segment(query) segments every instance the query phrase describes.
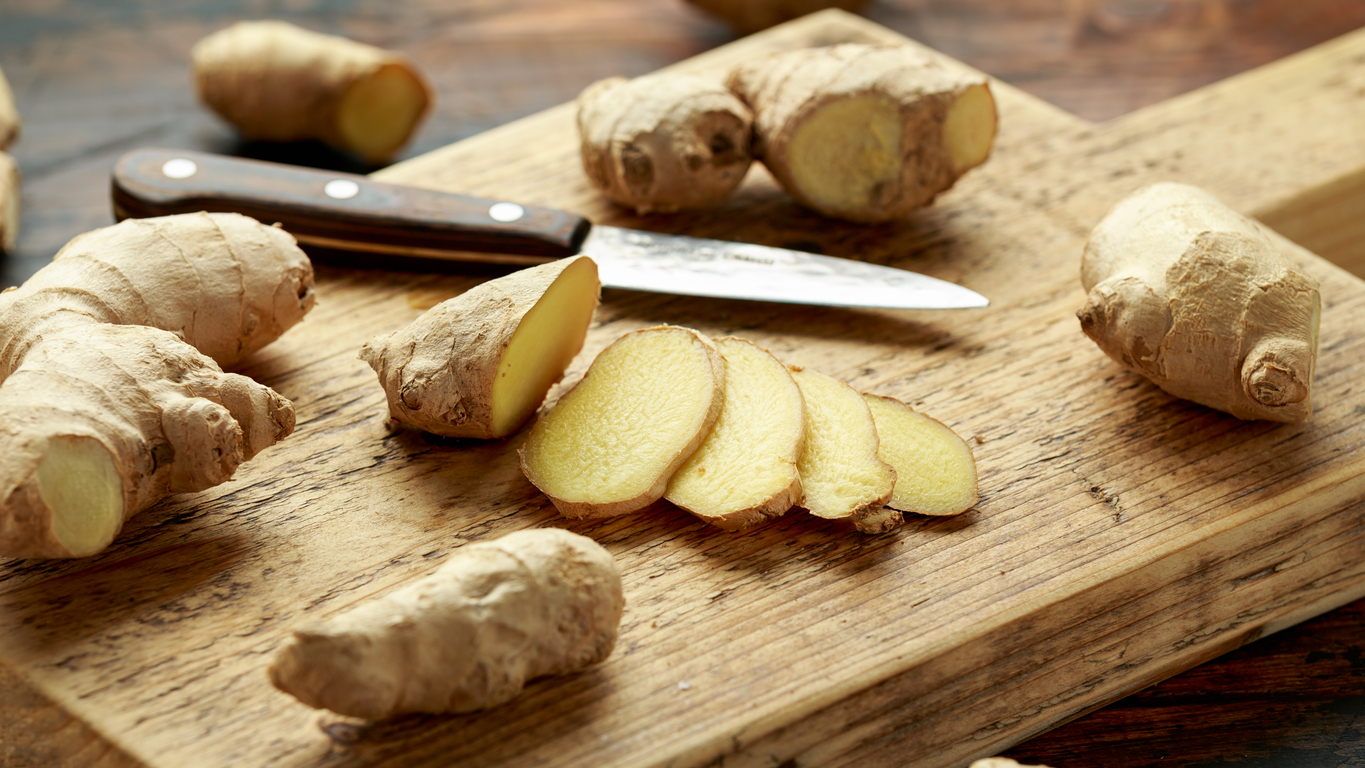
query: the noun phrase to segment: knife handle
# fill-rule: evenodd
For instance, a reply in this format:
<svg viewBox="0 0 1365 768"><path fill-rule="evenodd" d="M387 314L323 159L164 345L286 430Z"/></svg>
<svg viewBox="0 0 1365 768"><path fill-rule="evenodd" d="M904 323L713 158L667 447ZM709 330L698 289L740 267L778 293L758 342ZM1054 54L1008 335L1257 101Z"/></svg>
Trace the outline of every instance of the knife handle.
<svg viewBox="0 0 1365 768"><path fill-rule="evenodd" d="M339 249L416 257L515 264L535 264L577 254L591 226L586 219L565 211L376 182L365 176L182 150L142 149L125 154L116 164L112 178L113 211L118 220L202 211L242 213L266 223L278 223L303 243Z"/></svg>

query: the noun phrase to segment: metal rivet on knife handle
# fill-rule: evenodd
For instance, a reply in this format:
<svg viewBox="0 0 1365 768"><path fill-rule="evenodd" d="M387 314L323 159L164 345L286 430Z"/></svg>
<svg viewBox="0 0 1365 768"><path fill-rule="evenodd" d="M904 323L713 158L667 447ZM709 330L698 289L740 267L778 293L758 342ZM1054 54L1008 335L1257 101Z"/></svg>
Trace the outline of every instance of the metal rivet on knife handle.
<svg viewBox="0 0 1365 768"><path fill-rule="evenodd" d="M331 198L340 200L353 198L359 193L360 189L359 185L354 181L347 179L335 179L326 183L323 190L326 195Z"/></svg>
<svg viewBox="0 0 1365 768"><path fill-rule="evenodd" d="M508 202L498 202L490 207L488 213L491 218L497 221L505 223L515 221L523 217L525 213L523 207L517 204Z"/></svg>
<svg viewBox="0 0 1365 768"><path fill-rule="evenodd" d="M192 160L185 158L175 158L165 162L161 169L164 176L173 179L184 179L193 176L198 170L197 164Z"/></svg>

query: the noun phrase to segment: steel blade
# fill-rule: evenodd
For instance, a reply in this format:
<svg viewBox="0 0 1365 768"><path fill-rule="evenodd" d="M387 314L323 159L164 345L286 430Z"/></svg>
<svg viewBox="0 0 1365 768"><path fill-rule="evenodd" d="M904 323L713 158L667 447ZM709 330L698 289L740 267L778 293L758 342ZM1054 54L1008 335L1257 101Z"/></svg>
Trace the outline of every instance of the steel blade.
<svg viewBox="0 0 1365 768"><path fill-rule="evenodd" d="M856 261L767 246L656 233L594 225L580 251L597 261L602 286L682 295L833 306L910 309L950 309L987 307L988 299L962 286L913 272Z"/></svg>

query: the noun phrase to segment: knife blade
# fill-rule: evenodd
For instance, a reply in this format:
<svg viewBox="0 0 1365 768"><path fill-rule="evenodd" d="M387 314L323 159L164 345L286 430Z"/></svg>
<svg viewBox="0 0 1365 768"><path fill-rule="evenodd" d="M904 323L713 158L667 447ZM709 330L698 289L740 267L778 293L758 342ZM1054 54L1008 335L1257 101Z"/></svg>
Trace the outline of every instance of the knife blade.
<svg viewBox="0 0 1365 768"><path fill-rule="evenodd" d="M116 164L111 178L114 213L118 220L201 211L233 211L282 226L304 244L384 255L495 263L526 266L582 253L596 260L603 287L687 295L816 305L911 309L985 308L989 300L965 287L914 272L851 260L773 247L596 225L581 216L550 208L383 183L363 176L184 150L142 149L126 153Z"/></svg>

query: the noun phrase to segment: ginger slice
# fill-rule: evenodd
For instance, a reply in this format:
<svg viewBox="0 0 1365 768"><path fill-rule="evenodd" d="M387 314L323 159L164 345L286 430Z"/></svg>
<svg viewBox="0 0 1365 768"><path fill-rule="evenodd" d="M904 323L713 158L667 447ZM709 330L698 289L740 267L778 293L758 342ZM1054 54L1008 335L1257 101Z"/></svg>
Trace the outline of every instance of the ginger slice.
<svg viewBox="0 0 1365 768"><path fill-rule="evenodd" d="M778 53L746 64L731 73L729 84L754 111L755 152L784 189L802 204L828 216L859 222L887 222L926 204L953 185L960 176L988 159L996 135L997 113L987 79L950 71L913 49L903 46L847 44Z"/></svg>
<svg viewBox="0 0 1365 768"><path fill-rule="evenodd" d="M696 451L721 413L726 364L712 341L694 330L675 326L659 326L630 332L617 339L596 358L582 380L537 421L520 453L522 469L529 480L548 496L563 515L573 518L604 517L633 512L661 498L674 472Z"/></svg>
<svg viewBox="0 0 1365 768"><path fill-rule="evenodd" d="M719 417L703 444L675 474L664 497L707 522L727 530L742 530L784 513L802 498L802 485L796 465L806 443L804 405L800 391L787 369L769 353L745 340L728 336L715 342L725 361L724 403Z"/></svg>
<svg viewBox="0 0 1365 768"><path fill-rule="evenodd" d="M888 506L906 512L924 515L955 515L972 507L978 499L978 486L975 462L969 446L958 434L937 420L915 411L904 403L893 398L870 394L864 394L879 435L879 456L896 470L895 488Z"/></svg>
<svg viewBox="0 0 1365 768"><path fill-rule="evenodd" d="M392 419L443 436L487 439L504 437L518 429L531 417L582 347L598 301L600 285L595 262L587 257L579 256L518 271L482 284L432 308L402 330L366 341L358 355L376 371L387 398Z"/></svg>
<svg viewBox="0 0 1365 768"><path fill-rule="evenodd" d="M816 516L829 519L851 519L858 530L865 533L879 533L891 530L902 522L901 512L885 507L892 496L896 480L896 471L880 458L878 432L866 401L847 384L817 371L792 367L792 376L800 388L806 407L806 445L798 466L804 490L802 506Z"/></svg>

